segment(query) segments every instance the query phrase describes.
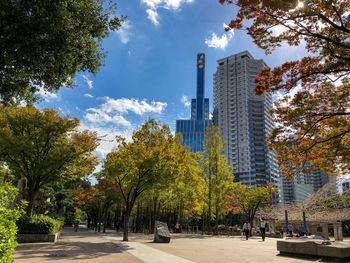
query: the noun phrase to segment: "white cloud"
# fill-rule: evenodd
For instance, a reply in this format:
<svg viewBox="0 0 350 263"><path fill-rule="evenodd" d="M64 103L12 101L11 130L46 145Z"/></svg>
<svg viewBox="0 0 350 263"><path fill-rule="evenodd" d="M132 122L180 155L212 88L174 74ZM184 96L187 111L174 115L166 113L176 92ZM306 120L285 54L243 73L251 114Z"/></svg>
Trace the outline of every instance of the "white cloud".
<svg viewBox="0 0 350 263"><path fill-rule="evenodd" d="M130 20L126 20L128 21L124 22L122 26L116 33L119 39L123 44L127 44L129 42L131 35L131 31L130 31L132 27L132 22L131 24Z"/></svg>
<svg viewBox="0 0 350 263"><path fill-rule="evenodd" d="M234 35L234 31L232 30L229 31L225 33L220 37L215 33L212 33L210 37L205 39L205 44L209 47L215 48L219 48L224 50L228 44L231 39L232 39ZM227 28L227 26L225 23L222 27Z"/></svg>
<svg viewBox="0 0 350 263"><path fill-rule="evenodd" d="M87 75L83 74L82 77L87 85L89 89L93 89L94 88L93 83L93 82Z"/></svg>
<svg viewBox="0 0 350 263"><path fill-rule="evenodd" d="M141 116L147 113L153 113L160 114L164 111L167 106L167 103L161 102L154 102L156 101L148 102L147 100L129 99L125 98L115 99L107 97L104 97L104 103L96 108L89 108L84 116L84 120L88 123L93 123L101 125L114 124L123 127L132 128L132 123L123 116L129 113L133 113L137 115Z"/></svg>
<svg viewBox="0 0 350 263"><path fill-rule="evenodd" d="M46 102L50 102L59 100L59 96L55 93L47 91L42 87L44 86L39 86L37 90L36 94L43 98Z"/></svg>
<svg viewBox="0 0 350 263"><path fill-rule="evenodd" d="M93 132L96 132L100 140L100 141L99 145L95 151L95 155L101 159L105 159L107 154L113 150L117 145L115 139L117 135L123 136L125 138L129 141L131 140L132 136L132 129L128 129L130 128L120 130L113 127L104 127L99 125L95 123L88 123L83 121L80 125L79 130L89 130Z"/></svg>
<svg viewBox="0 0 350 263"><path fill-rule="evenodd" d="M155 25L157 25L155 26L159 25L159 16L157 12L158 11L156 11L152 9L147 9L146 11L148 15L149 16L147 16L150 21Z"/></svg>
<svg viewBox="0 0 350 263"><path fill-rule="evenodd" d="M181 103L186 107L190 107L191 103L188 97L189 96L183 95L181 98Z"/></svg>
<svg viewBox="0 0 350 263"><path fill-rule="evenodd" d="M159 25L159 15L157 11L157 9L161 8L173 11L176 11L180 9L183 4L188 4L193 2L195 0L141 0L141 3L147 6L147 7L146 11L148 15L148 19L155 25Z"/></svg>
<svg viewBox="0 0 350 263"><path fill-rule="evenodd" d="M106 112L109 113L114 112L123 113L121 114L132 112L138 115L142 115L146 113L156 113L160 114L164 111L167 106L167 103L163 102L157 102L153 101L149 103L147 100L129 99L125 98L115 99L107 97L105 97L105 103L101 105L101 109Z"/></svg>
<svg viewBox="0 0 350 263"><path fill-rule="evenodd" d="M89 94L90 93L85 93L84 96L89 98L93 98L93 95Z"/></svg>
<svg viewBox="0 0 350 263"><path fill-rule="evenodd" d="M100 109L96 109L92 108L88 109L88 113L84 116L85 120L92 123L106 123L104 124L110 123L126 127L130 127L132 126L130 122L125 119L124 117L119 114L109 114Z"/></svg>

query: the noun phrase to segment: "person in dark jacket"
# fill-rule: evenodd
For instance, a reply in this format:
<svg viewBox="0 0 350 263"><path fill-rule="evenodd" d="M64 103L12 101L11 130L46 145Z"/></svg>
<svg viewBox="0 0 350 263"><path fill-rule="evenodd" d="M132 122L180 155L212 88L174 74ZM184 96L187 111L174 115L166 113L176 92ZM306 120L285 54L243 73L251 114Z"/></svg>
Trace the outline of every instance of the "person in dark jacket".
<svg viewBox="0 0 350 263"><path fill-rule="evenodd" d="M262 237L262 241L265 241L266 230L267 224L267 220L266 222L265 218L261 218L260 221L260 227L259 225L261 235Z"/></svg>

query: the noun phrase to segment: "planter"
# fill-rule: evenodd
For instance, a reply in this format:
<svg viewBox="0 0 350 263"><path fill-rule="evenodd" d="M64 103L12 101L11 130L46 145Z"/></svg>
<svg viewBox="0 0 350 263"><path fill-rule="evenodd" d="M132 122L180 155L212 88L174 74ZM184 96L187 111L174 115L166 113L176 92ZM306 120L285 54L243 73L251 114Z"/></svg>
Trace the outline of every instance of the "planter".
<svg viewBox="0 0 350 263"><path fill-rule="evenodd" d="M59 232L55 234L19 234L17 235L17 239L18 243L32 243L51 242L56 242L58 239L60 235L60 232Z"/></svg>

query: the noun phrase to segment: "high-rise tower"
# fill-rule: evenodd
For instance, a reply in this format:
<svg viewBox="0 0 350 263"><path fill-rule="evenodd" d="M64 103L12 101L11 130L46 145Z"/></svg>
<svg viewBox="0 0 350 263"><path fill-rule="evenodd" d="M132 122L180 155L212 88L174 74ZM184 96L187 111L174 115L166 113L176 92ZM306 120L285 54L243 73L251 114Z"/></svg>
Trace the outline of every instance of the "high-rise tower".
<svg viewBox="0 0 350 263"><path fill-rule="evenodd" d="M176 133L181 133L183 140L183 145L187 146L192 152L203 151L205 129L209 126L210 122L209 117L209 99L205 97L205 54L200 52L197 56L197 68L196 95L196 99L191 100L191 120L176 120Z"/></svg>
<svg viewBox="0 0 350 263"><path fill-rule="evenodd" d="M255 59L247 50L240 53L218 60L217 70L214 76L214 124L218 126L224 142L224 150L230 163L233 165L233 170L236 180L249 186L263 186L270 182L277 186L279 182L279 170L275 154L267 145L267 139L271 134L273 127L272 118L269 111L273 107L271 94L256 95L254 91L255 85L255 79L260 69L267 66L264 61Z"/></svg>

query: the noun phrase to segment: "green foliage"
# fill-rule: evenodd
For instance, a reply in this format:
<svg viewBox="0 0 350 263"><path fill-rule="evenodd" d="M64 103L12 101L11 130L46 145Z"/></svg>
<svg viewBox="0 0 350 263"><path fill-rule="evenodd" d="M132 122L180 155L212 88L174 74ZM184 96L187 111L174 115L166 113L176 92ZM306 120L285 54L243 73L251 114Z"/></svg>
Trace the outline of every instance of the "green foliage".
<svg viewBox="0 0 350 263"><path fill-rule="evenodd" d="M88 131L77 131L79 124L79 120L66 117L61 117L56 111L49 109L39 110L33 107L0 107L0 161L5 162L17 180L25 179L27 187L25 196L28 201L28 213L32 212L34 201L38 192L45 185L83 177L90 174L97 162L96 158L92 154L96 147L98 139L96 134Z"/></svg>
<svg viewBox="0 0 350 263"><path fill-rule="evenodd" d="M62 220L55 219L45 215L33 215L29 217L20 218L17 222L18 232L18 234L54 234L58 232L61 228L63 224Z"/></svg>
<svg viewBox="0 0 350 263"><path fill-rule="evenodd" d="M12 256L14 252L17 245L16 236L17 232L16 221L23 213L23 210L19 207L10 208L13 206L13 202L16 196L17 192L15 188L7 184L0 183L0 245L0 263L8 263L12 262Z"/></svg>
<svg viewBox="0 0 350 263"><path fill-rule="evenodd" d="M125 230L123 240L128 241L127 230L129 216L135 203L141 195L151 194L166 190L170 185L174 183L178 174L184 172L186 164L181 153L181 148L178 142L171 133L169 127L165 125L161 125L156 121L152 119L144 123L141 128L133 133L132 142L127 142L123 137L117 137L118 146L116 150L108 154L105 164L105 175L107 180L117 185L122 196L125 206L124 229Z"/></svg>
<svg viewBox="0 0 350 263"><path fill-rule="evenodd" d="M115 16L116 5L107 0L63 0L57 1L37 0L19 1L1 1L0 27L0 101L7 103L13 103L23 99L31 102L36 99L35 94L41 85L45 91L56 91L63 85L72 87L74 75L80 71L88 71L95 73L101 65L104 54L101 47L102 40L109 35L110 31L117 30L121 25L123 18Z"/></svg>
<svg viewBox="0 0 350 263"><path fill-rule="evenodd" d="M216 220L216 226L218 223L218 221L221 216L228 208L226 200L224 197L231 191L234 185L234 179L232 166L229 164L223 151L223 144L220 133L217 127L211 125L206 131L205 137L204 154L204 171L207 176L208 194L207 203L208 201L208 213L210 221L214 216Z"/></svg>
<svg viewBox="0 0 350 263"><path fill-rule="evenodd" d="M233 212L244 213L247 219L253 226L253 220L257 211L262 208L267 207L270 203L272 195L276 190L270 185L263 187L253 187L249 188L242 184L236 183L233 191L231 195L227 197Z"/></svg>

